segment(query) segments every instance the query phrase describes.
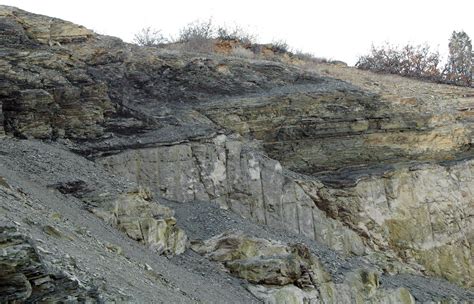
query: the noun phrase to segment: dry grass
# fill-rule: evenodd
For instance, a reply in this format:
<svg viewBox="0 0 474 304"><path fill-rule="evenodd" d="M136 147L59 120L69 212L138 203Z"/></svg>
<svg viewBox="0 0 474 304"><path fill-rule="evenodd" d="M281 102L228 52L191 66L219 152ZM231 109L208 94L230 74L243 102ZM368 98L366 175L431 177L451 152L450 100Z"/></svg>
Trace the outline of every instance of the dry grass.
<svg viewBox="0 0 474 304"><path fill-rule="evenodd" d="M237 57L243 58L252 59L256 57L255 52L254 54L251 50L241 47L242 46L238 46L234 48L233 48L231 52L231 55Z"/></svg>

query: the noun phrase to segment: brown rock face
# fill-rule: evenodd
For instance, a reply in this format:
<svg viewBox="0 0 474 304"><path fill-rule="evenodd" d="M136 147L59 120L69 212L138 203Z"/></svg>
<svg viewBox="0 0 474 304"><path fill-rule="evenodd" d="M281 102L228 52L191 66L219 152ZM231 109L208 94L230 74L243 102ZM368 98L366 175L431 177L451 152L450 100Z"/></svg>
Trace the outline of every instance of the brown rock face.
<svg viewBox="0 0 474 304"><path fill-rule="evenodd" d="M381 102L376 95L348 89L337 90L327 89L316 93L298 93L275 97L253 98L248 100L231 102L224 104L212 104L203 112L220 125L246 136L263 141L264 148L268 155L281 161L284 166L302 173L317 173L322 171L335 170L350 166L363 166L412 160L443 159L469 149L472 133L470 122L460 123L464 118L458 113L451 115L444 113L437 113L427 109L422 113L413 113L409 108L402 106L395 107L385 102Z"/></svg>
<svg viewBox="0 0 474 304"><path fill-rule="evenodd" d="M56 138L60 137L79 138L93 138L103 134L101 125L104 119L104 115L113 110L107 92L107 87L100 83L94 83L81 68L81 64L76 59L72 59L70 52L58 44L78 43L86 41L94 36L92 32L84 28L71 23L48 17L28 14L20 10L8 7L0 7L0 22L2 26L0 36L3 41L0 67L2 71L1 82L1 100L3 111L3 122L6 132L14 134L19 137L34 138ZM56 52L51 52L51 45L55 45Z"/></svg>
<svg viewBox="0 0 474 304"><path fill-rule="evenodd" d="M47 44L66 43L84 41L93 36L93 32L81 26L55 18L39 15L32 14L12 7L2 6L0 13L0 18L8 25L3 31L3 37L11 38L9 34L17 34L18 30L22 35L17 38L19 42L24 42L25 36L32 40L36 41L42 44Z"/></svg>
<svg viewBox="0 0 474 304"><path fill-rule="evenodd" d="M205 58L201 56L133 46L111 37L99 36L78 25L52 18L30 14L15 8L2 6L0 10L0 35L2 42L0 65L0 93L6 132L21 137L44 138L67 138L76 140L109 138L114 135L120 137L104 143L102 149L109 149L113 146L136 145L129 140L130 133L149 133L154 142L181 139L191 136L205 136L215 131L215 126L204 117L198 122L189 120L190 115L198 116L188 107L183 110L182 104L249 93L259 93L280 86L321 82L321 78L278 63L264 62L249 63L229 58ZM156 133L163 128L163 133L169 134L166 139Z"/></svg>

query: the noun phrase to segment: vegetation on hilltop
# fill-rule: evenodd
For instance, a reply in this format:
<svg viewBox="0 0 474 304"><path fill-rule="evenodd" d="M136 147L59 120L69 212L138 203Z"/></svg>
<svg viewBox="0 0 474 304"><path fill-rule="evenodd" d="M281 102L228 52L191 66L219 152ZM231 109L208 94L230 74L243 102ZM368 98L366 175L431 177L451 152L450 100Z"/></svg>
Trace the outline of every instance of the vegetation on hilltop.
<svg viewBox="0 0 474 304"><path fill-rule="evenodd" d="M296 50L292 50L285 40L276 40L268 44L257 44L257 36L238 26L231 27L214 24L211 18L205 21L194 21L181 28L176 38L166 38L161 31L149 27L143 29L135 35L134 42L138 45L204 53L221 53L237 57L248 58L260 58L281 61L319 63L342 63L338 61L333 61L316 57L312 54ZM449 41L449 57L444 65L439 52L430 48L427 44L417 45L407 44L403 46L397 46L387 43L379 47L372 45L370 53L359 57L356 67L363 70L368 70L379 73L394 74L434 82L451 84L470 87L473 83L473 61L472 43L468 35L463 31L458 32L454 31Z"/></svg>
<svg viewBox="0 0 474 304"><path fill-rule="evenodd" d="M428 45L423 45L415 46L408 44L402 47L394 46L388 43L380 47L372 46L370 53L367 55L361 56L356 64L356 68L382 73L387 73L410 77L442 83L452 84L462 86L472 86L473 82L473 59L472 44L468 35L463 31L458 32L453 31L449 43L449 56L446 64L442 66L439 52L431 50Z"/></svg>
<svg viewBox="0 0 474 304"><path fill-rule="evenodd" d="M318 63L331 61L324 58L315 57L313 54L292 49L286 41L281 39L273 41L267 44L261 44L257 42L257 36L242 27L237 25L231 26L217 25L213 23L212 18L204 21L197 20L188 24L180 29L177 37L166 38L161 31L150 27L145 28L135 34L133 42L141 46L165 48L204 53L222 53L233 56L238 57L254 59L260 58L280 61L285 54L290 61L295 60Z"/></svg>

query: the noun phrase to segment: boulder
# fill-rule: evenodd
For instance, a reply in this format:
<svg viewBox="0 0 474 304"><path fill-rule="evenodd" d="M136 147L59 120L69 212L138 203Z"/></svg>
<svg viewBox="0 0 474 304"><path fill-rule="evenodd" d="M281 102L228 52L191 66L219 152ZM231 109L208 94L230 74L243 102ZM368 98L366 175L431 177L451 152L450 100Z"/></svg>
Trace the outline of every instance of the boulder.
<svg viewBox="0 0 474 304"><path fill-rule="evenodd" d="M154 251L160 254L170 255L183 253L187 245L187 238L185 232L176 225L176 220L173 216L173 211L169 208L164 206L153 200L149 191L139 188L138 190L125 193L114 199L106 199L101 202L99 207L92 208L93 213L108 223L118 228L131 238L150 247Z"/></svg>

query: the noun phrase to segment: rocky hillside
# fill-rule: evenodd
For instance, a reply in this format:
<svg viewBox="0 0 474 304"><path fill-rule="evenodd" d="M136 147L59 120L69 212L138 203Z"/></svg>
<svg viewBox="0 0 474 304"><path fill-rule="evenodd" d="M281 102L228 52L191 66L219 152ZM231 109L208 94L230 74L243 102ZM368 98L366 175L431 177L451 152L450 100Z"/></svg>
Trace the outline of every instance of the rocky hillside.
<svg viewBox="0 0 474 304"><path fill-rule="evenodd" d="M474 90L373 74L338 65L297 62L293 65L281 62L239 58L223 54L204 54L134 46L112 37L98 35L84 27L58 19L29 13L12 7L0 6L0 251L0 302L255 303L449 303L474 301L474 162L472 144L474 125Z"/></svg>

